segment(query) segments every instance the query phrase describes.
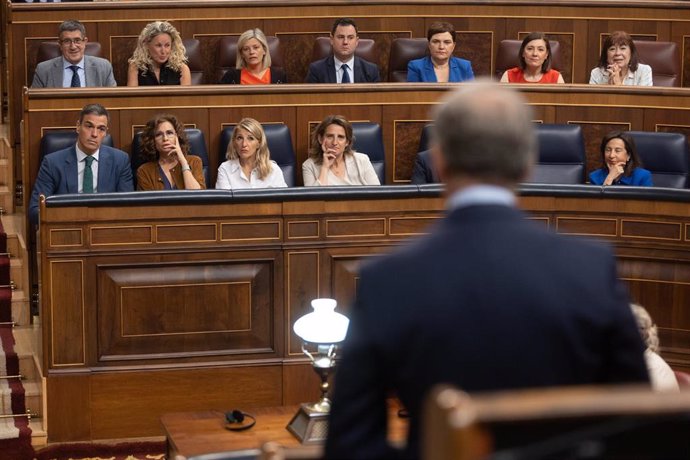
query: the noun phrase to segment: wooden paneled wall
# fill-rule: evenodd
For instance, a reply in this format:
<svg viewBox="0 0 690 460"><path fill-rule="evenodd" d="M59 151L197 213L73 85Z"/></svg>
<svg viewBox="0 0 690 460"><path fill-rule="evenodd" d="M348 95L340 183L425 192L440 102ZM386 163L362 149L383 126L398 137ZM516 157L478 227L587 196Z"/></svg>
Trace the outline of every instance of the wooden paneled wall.
<svg viewBox="0 0 690 460"><path fill-rule="evenodd" d="M486 2L481 0L405 2L386 0L355 2L320 0L294 2L264 1L174 1L165 1L12 5L9 17L10 75L13 134L18 144L22 86L30 84L36 63L36 51L41 41L56 39L56 27L62 20L75 17L85 22L90 40L101 42L104 56L113 62L116 78L120 85L125 84L127 60L131 55L137 36L146 23L163 18L172 21L184 37L193 37L201 40L207 84L217 82L217 44L223 35L238 35L250 27L259 27L268 35L279 36L290 82L302 82L311 57L315 37L327 35L334 17L347 16L356 19L362 37L376 39L382 78L387 80L388 56L392 39L400 37L424 37L429 23L441 19L451 21L459 32L458 54L471 60L477 76L492 75L498 45L502 39L517 39L534 30L544 31L553 39L560 40L565 64L563 71L566 82L587 83L590 69L595 66L602 36L613 30L626 30L637 38L677 42L683 52L683 86L690 86L690 76L684 56L690 45L690 11L682 1L642 1L638 2L573 0L567 2L551 1Z"/></svg>
<svg viewBox="0 0 690 460"><path fill-rule="evenodd" d="M318 296L334 297L346 315L355 292L360 261L390 250L407 238L422 234L443 214L444 202L436 185L421 192L415 187L392 187L368 194L348 187L335 197L331 194L259 191L233 193L226 191L176 192L154 199L113 194L88 197L52 197L50 201L64 206L42 208L41 240L43 360L47 380L50 421L49 437L53 441L159 435L161 413L186 410L219 410L298 403L316 398L318 379L302 357L299 339L290 331L295 320L310 310L309 301ZM690 323L686 300L690 295L690 219L687 212L690 190L659 194L653 189L638 191L594 188L590 186L534 186L521 189L520 203L535 221L561 234L587 236L615 244L621 277L629 285L633 298L647 307L659 327L663 355L675 368L690 369Z"/></svg>

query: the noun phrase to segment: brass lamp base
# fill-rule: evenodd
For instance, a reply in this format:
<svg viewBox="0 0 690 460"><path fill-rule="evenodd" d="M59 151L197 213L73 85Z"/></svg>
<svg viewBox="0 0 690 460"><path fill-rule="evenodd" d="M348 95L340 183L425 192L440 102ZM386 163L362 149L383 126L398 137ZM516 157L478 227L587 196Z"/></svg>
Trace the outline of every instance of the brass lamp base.
<svg viewBox="0 0 690 460"><path fill-rule="evenodd" d="M326 440L328 429L328 410L325 411L318 403L315 404L301 404L299 411L293 417L286 428L303 444L311 444L320 443Z"/></svg>

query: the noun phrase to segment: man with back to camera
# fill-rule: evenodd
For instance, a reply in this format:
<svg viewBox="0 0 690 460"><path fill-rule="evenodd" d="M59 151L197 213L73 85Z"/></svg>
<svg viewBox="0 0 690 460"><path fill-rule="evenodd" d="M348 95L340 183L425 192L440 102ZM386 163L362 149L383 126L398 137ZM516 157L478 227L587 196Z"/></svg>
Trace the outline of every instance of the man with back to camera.
<svg viewBox="0 0 690 460"><path fill-rule="evenodd" d="M436 111L432 157L441 180L447 184L447 216L426 235L396 253L378 259L362 268L349 328L335 380L325 458L418 458L420 454L420 420L424 398L436 383L449 383L469 392L522 388L602 383L649 382L643 355L644 347L629 308L626 291L617 278L615 259L609 249L598 243L557 235L527 220L517 208L513 188L528 175L537 155L530 108L515 90L489 83L463 85ZM405 451L396 451L387 442L386 397L396 395L410 412L410 428Z"/></svg>
<svg viewBox="0 0 690 460"><path fill-rule="evenodd" d="M61 56L37 64L31 88L88 87L99 87L116 86L111 63L107 59L85 55L86 45L88 41L84 25L76 20L66 20L60 24L58 32L58 43L61 52Z"/></svg>
<svg viewBox="0 0 690 460"><path fill-rule="evenodd" d="M39 195L47 196L61 194L124 192L133 192L132 172L129 157L125 152L102 144L108 131L109 115L106 109L100 104L88 104L81 110L76 129L78 135L76 144L64 149L46 155L43 159L34 185L30 202L30 220L32 224L38 224Z"/></svg>
<svg viewBox="0 0 690 460"><path fill-rule="evenodd" d="M355 51L359 41L356 23L351 18L340 18L335 20L331 31L330 38L333 54L325 58L310 64L308 74L306 78L306 83L371 83L380 81L379 70L377 65L355 56Z"/></svg>

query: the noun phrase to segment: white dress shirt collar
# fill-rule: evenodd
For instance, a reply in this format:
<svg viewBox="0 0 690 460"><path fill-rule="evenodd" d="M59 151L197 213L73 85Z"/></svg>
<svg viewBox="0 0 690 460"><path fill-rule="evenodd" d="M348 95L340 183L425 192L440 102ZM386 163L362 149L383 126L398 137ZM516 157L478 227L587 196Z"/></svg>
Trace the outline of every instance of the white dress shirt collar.
<svg viewBox="0 0 690 460"><path fill-rule="evenodd" d="M467 187L455 192L449 199L447 203L447 208L451 210L474 205L500 205L514 207L516 204L516 199L514 193L510 190L506 188L494 185L481 184Z"/></svg>

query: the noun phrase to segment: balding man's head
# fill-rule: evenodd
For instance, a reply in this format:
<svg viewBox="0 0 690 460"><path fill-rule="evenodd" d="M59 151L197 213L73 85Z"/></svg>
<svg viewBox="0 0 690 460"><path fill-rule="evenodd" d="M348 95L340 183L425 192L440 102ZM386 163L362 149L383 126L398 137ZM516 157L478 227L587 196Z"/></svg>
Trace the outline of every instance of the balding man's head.
<svg viewBox="0 0 690 460"><path fill-rule="evenodd" d="M536 145L532 124L532 113L524 98L516 91L502 85L486 82L471 84L466 84L451 94L442 106L437 109L435 124L435 139L442 154L445 174L446 178L463 176L483 182L515 184L523 180L536 159Z"/></svg>

